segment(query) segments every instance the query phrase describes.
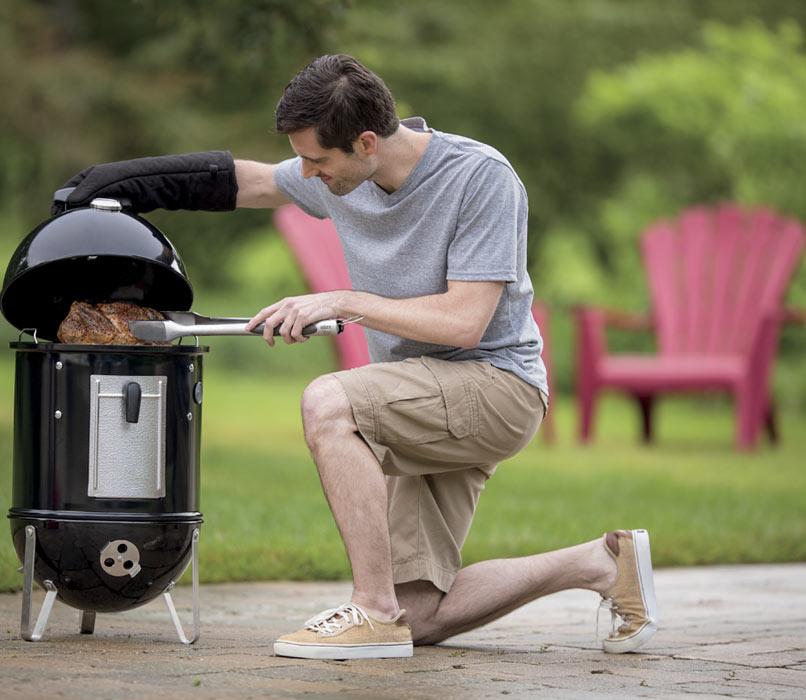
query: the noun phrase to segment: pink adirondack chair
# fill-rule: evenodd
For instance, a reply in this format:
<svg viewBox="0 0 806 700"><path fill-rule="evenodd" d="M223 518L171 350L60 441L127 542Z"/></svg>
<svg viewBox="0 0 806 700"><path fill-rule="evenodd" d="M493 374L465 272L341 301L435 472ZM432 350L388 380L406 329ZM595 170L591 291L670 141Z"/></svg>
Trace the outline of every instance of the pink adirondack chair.
<svg viewBox="0 0 806 700"><path fill-rule="evenodd" d="M352 288L341 245L331 219L321 220L310 216L294 205L283 205L274 212L274 223L289 245L302 271L310 290L315 293L340 289ZM340 369L350 369L368 364L370 360L363 328L356 324L345 326L344 332L334 338Z"/></svg>
<svg viewBox="0 0 806 700"><path fill-rule="evenodd" d="M579 437L585 442L592 434L595 400L601 390L614 389L633 395L641 406L644 440L651 440L652 404L658 394L676 391L727 391L733 395L736 409L735 441L738 448L752 448L765 422L772 439L776 439L769 385L777 350L781 323L785 320L784 296L804 248L803 226L766 208L747 210L733 203L712 208L696 207L685 211L675 220L663 220L649 227L640 241L653 309L649 318L641 320L627 314L589 308L577 310L578 352L577 392L580 411ZM656 330L656 355L614 355L607 352L606 325Z"/></svg>

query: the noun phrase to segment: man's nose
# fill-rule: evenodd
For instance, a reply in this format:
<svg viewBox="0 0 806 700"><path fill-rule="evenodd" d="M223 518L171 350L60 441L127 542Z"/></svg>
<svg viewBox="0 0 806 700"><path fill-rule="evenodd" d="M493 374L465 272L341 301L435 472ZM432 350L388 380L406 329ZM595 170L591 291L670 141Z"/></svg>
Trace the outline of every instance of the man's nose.
<svg viewBox="0 0 806 700"><path fill-rule="evenodd" d="M317 176L319 174L319 170L312 164L307 163L303 159L302 164L302 172L303 178L307 179L311 177Z"/></svg>

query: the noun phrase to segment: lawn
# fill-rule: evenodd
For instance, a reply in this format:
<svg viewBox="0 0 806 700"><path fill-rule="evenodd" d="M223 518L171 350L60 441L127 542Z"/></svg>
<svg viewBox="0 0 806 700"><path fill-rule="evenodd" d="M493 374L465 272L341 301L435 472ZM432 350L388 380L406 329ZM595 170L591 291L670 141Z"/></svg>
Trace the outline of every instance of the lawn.
<svg viewBox="0 0 806 700"><path fill-rule="evenodd" d="M618 397L608 398L600 407L597 441L585 448L573 442L574 408L571 398L558 397L552 407L558 430L558 442L548 447L539 436L521 454L501 465L486 489L464 553L465 563L492 557L516 556L577 543L613 528L645 527L651 531L654 557L658 566L806 560L806 471L803 458L806 446L802 414L781 415L783 442L777 447L762 446L753 453L737 453L732 446L732 406L725 400L670 399L659 403L657 444L648 448L637 443L637 418L633 406ZM200 573L203 581L340 578L350 575L344 551L321 492L316 472L303 444L298 401L306 376L279 376L258 369L250 373L231 373L209 356L205 371L201 507L205 519L200 542ZM0 362L0 513L8 512L11 486L11 427L13 370L9 356ZM7 535L0 537L0 591L20 588L19 563Z"/></svg>

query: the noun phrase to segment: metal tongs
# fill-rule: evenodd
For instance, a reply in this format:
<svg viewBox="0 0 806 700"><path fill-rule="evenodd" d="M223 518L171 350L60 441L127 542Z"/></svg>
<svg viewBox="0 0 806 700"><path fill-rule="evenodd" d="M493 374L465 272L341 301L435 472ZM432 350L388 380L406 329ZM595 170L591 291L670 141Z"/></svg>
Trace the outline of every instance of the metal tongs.
<svg viewBox="0 0 806 700"><path fill-rule="evenodd" d="M247 331L245 326L251 319L247 317L215 317L205 316L189 311L168 311L162 313L167 320L142 320L130 321L129 326L131 333L140 340L156 342L170 341L186 336L202 336L263 335L265 324L261 323L251 331ZM362 320L364 316L355 316L347 319L326 319L310 324L303 329L303 336L335 336L341 333L346 325ZM273 336L279 336L280 324L274 328Z"/></svg>

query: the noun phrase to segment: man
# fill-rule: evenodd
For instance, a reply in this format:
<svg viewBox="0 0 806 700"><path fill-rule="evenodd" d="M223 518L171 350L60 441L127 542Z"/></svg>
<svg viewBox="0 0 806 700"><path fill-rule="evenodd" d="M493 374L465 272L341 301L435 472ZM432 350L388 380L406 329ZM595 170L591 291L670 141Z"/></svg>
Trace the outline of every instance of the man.
<svg viewBox="0 0 806 700"><path fill-rule="evenodd" d="M301 401L305 436L353 569L352 600L309 620L300 631L277 639L276 654L309 658L410 657L413 644L432 644L486 623L542 595L578 586L598 592L622 623L603 643L606 652L634 651L656 631L657 618L648 535L644 530L616 531L576 547L514 559L482 562L462 568L460 555L481 490L499 462L517 453L532 439L547 411L548 394L540 335L530 313L533 292L526 268L527 195L507 159L487 145L430 129L421 118L399 121L391 95L381 79L348 55L317 58L289 83L276 110L277 132L286 134L297 157L275 165L239 160L220 152L151 158L92 167L73 178L73 205L98 196L128 196L138 212L157 207L220 210L242 207L276 207L292 201L314 216L332 218L339 232L354 288L282 299L262 309L248 325L281 326L280 334L286 343L304 342L303 327L327 317L363 317L373 364L320 377L307 386ZM264 337L270 346L275 341L268 329Z"/></svg>

